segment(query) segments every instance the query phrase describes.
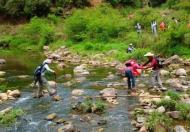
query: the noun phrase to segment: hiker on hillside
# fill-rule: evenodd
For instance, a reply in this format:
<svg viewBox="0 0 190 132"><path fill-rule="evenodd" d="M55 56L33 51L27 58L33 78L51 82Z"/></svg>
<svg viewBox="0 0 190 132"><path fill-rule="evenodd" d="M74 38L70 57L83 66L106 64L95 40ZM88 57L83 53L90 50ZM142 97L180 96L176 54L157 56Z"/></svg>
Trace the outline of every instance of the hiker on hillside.
<svg viewBox="0 0 190 132"><path fill-rule="evenodd" d="M160 29L161 31L165 31L166 30L166 26L164 22L162 21L160 24Z"/></svg>
<svg viewBox="0 0 190 132"><path fill-rule="evenodd" d="M157 36L157 25L156 21L152 21L151 24L151 28L153 35Z"/></svg>
<svg viewBox="0 0 190 132"><path fill-rule="evenodd" d="M161 82L160 73L160 66L159 66L157 58L150 52L149 52L143 56L148 57L148 61L143 65L144 69L152 68L152 72L151 83L151 88L157 88L156 86L156 82L158 84L158 88L161 90L163 89L162 80Z"/></svg>
<svg viewBox="0 0 190 132"><path fill-rule="evenodd" d="M49 68L49 64L53 63L52 62L52 60L50 59L46 59L41 65L36 68L34 75L34 85L36 88L38 82L38 86L39 85L35 95L33 96L39 98L43 96L42 93L43 88L46 87L48 91L50 96L54 95L55 93L56 95L56 90L52 88L51 88L46 78L45 79L45 75L46 71L48 71L52 73L54 73L54 75L56 75L54 70L53 70Z"/></svg>
<svg viewBox="0 0 190 132"><path fill-rule="evenodd" d="M135 51L135 49L132 43L130 44L129 45L129 46L127 50L127 53L131 53Z"/></svg>
<svg viewBox="0 0 190 132"><path fill-rule="evenodd" d="M135 60L130 60L126 62L125 65L126 66L124 70L125 74L125 78L126 76L128 80L128 89L132 91L132 94L136 92L135 85L136 87L135 82L135 76L139 76L141 74L140 71L136 70L139 69L143 69L143 67L138 64L137 64Z"/></svg>
<svg viewBox="0 0 190 132"><path fill-rule="evenodd" d="M141 23L137 23L135 27L139 37L142 32L142 28L140 24Z"/></svg>

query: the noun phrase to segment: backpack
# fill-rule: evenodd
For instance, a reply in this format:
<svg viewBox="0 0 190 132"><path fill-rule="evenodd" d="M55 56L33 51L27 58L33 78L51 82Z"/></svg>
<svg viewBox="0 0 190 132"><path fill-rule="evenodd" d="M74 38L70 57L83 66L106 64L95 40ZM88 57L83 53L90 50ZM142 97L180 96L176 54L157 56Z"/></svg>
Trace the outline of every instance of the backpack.
<svg viewBox="0 0 190 132"><path fill-rule="evenodd" d="M156 57L156 61L157 61L158 68L163 68L164 66L164 59L163 61L160 57Z"/></svg>
<svg viewBox="0 0 190 132"><path fill-rule="evenodd" d="M41 76L42 71L43 67L48 63L43 63L45 64L42 64L36 67L35 71L34 72L34 76Z"/></svg>

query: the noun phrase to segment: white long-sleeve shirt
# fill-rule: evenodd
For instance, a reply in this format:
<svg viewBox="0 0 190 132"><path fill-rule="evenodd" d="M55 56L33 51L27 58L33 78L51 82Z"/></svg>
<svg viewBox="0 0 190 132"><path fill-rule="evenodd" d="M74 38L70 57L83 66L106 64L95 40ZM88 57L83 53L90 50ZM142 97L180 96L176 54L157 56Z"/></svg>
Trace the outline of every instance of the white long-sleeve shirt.
<svg viewBox="0 0 190 132"><path fill-rule="evenodd" d="M41 73L43 77L45 75L46 71L52 72L53 73L55 71L48 67L50 66L46 63L45 63L42 69L42 73Z"/></svg>

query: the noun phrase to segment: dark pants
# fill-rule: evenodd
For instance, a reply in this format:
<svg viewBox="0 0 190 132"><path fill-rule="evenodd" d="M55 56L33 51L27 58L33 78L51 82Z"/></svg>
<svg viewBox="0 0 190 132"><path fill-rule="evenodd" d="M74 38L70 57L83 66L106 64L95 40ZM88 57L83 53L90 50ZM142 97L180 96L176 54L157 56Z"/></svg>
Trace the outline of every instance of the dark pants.
<svg viewBox="0 0 190 132"><path fill-rule="evenodd" d="M43 96L42 92L44 88L47 88L48 91L50 96L56 94L57 91L55 89L51 88L51 87L48 82L46 78L45 77L40 75L41 76L37 76L36 75L34 84L35 88L37 85L37 82L39 86L38 86L35 96L39 97Z"/></svg>
<svg viewBox="0 0 190 132"><path fill-rule="evenodd" d="M126 70L125 73L125 75L128 79L128 88L131 89L135 88L135 79L134 75L133 75L131 70Z"/></svg>

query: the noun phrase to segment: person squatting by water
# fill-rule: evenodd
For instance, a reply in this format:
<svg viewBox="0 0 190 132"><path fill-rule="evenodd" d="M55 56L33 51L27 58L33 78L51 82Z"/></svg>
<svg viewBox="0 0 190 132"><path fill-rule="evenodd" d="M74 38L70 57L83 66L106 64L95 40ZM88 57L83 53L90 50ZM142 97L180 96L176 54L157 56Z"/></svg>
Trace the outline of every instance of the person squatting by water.
<svg viewBox="0 0 190 132"><path fill-rule="evenodd" d="M160 90L164 89L162 83L160 76L160 69L157 58L150 52L149 52L144 55L144 56L148 58L148 61L143 65L144 69L152 68L151 83L151 88L157 88L156 84L158 84L158 86L159 90Z"/></svg>
<svg viewBox="0 0 190 132"><path fill-rule="evenodd" d="M127 53L133 53L131 52L135 51L135 49L132 43L128 45L130 46L127 48Z"/></svg>
<svg viewBox="0 0 190 132"><path fill-rule="evenodd" d="M127 77L128 87L128 89L132 91L132 94L135 94L136 90L135 86L136 88L135 77L140 75L140 72L136 69L143 69L143 67L138 64L137 64L135 60L130 60L126 62L125 65L126 66L124 70L125 72L125 77Z"/></svg>
<svg viewBox="0 0 190 132"><path fill-rule="evenodd" d="M56 75L55 71L49 68L49 64L53 63L52 62L52 60L51 59L47 59L41 64L43 65L38 66L35 71L34 76L34 87L37 87L37 91L35 93L34 97L35 97L39 98L43 96L42 92L44 87L46 87L48 91L50 96L52 96L56 94L56 89L51 88L46 78L45 79L45 75L46 71L48 71L52 73L54 73L54 75ZM38 88L37 86L38 84Z"/></svg>

